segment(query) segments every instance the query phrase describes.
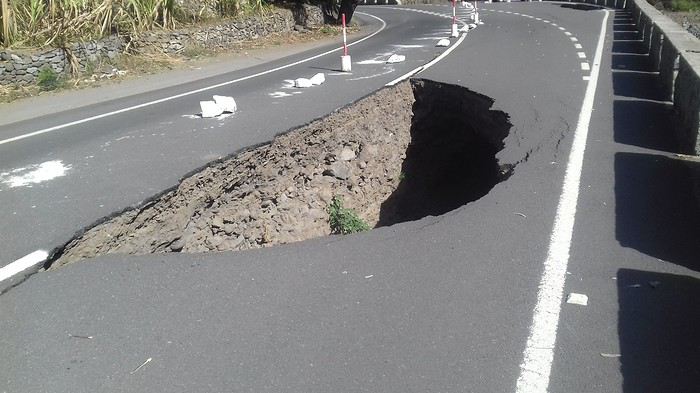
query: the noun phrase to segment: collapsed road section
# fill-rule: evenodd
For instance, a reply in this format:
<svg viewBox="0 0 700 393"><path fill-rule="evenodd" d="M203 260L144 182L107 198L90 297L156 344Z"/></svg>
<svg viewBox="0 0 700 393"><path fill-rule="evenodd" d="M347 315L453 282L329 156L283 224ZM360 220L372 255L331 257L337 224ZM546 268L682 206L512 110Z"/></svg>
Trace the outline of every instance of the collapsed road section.
<svg viewBox="0 0 700 393"><path fill-rule="evenodd" d="M48 266L58 267L80 260L110 253L137 254L172 252L201 252L250 249L294 242L331 234L329 223L329 206L340 200L371 227L384 226L447 212L485 195L496 184L509 176L513 168L499 164L496 158L511 127L507 114L491 109L494 100L461 87L416 79L377 92L310 124L276 137L271 143L246 150L214 163L181 181L180 185L141 205L109 218L78 235L54 256Z"/></svg>

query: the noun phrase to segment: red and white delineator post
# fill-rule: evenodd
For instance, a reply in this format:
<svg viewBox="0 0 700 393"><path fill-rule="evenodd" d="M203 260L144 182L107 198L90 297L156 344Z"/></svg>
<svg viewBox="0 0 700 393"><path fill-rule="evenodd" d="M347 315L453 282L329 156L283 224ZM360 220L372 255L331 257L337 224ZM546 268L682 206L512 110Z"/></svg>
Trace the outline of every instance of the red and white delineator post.
<svg viewBox="0 0 700 393"><path fill-rule="evenodd" d="M341 72L351 72L351 58L348 52L347 42L346 25L346 20L344 12L342 15L342 21L343 43L343 56L341 56Z"/></svg>
<svg viewBox="0 0 700 393"><path fill-rule="evenodd" d="M453 0L452 3L453 7L452 11L453 15L452 21L451 32L451 37L457 37L459 36L459 32L458 27L456 21L456 0Z"/></svg>

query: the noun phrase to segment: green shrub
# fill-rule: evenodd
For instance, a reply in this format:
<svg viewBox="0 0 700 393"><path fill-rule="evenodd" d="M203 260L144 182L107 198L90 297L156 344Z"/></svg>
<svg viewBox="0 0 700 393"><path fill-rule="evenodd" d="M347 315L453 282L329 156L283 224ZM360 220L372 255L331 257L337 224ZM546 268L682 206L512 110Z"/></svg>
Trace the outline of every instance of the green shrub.
<svg viewBox="0 0 700 393"><path fill-rule="evenodd" d="M59 88L63 86L63 81L56 71L49 67L45 67L40 70L37 79L37 83L41 90L47 91L54 90Z"/></svg>
<svg viewBox="0 0 700 393"><path fill-rule="evenodd" d="M700 1L696 0L671 0L671 10L677 12L687 12L696 10L700 10Z"/></svg>
<svg viewBox="0 0 700 393"><path fill-rule="evenodd" d="M365 231L370 229L369 225L359 217L356 212L351 209L344 208L341 199L334 196L328 208L329 218L329 223L333 234L347 234Z"/></svg>

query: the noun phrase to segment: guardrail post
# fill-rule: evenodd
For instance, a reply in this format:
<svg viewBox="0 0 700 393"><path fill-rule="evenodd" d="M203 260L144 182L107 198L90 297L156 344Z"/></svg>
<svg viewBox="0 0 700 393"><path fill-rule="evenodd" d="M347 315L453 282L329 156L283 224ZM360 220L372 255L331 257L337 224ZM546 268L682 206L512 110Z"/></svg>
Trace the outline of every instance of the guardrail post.
<svg viewBox="0 0 700 393"><path fill-rule="evenodd" d="M644 49L645 49L645 53L649 53L651 42L651 37L654 25L652 20L649 16L645 15L642 17L643 23L641 27L641 31Z"/></svg>
<svg viewBox="0 0 700 393"><path fill-rule="evenodd" d="M661 55L664 39L664 35L661 29L658 25L654 24L649 51L650 59L651 66L653 71L659 71L660 67Z"/></svg>
<svg viewBox="0 0 700 393"><path fill-rule="evenodd" d="M665 39L662 46L660 59L659 72L659 86L662 92L662 97L666 100L671 100L674 95L674 84L678 68L679 53L669 40Z"/></svg>
<svg viewBox="0 0 700 393"><path fill-rule="evenodd" d="M677 124L674 128L682 151L683 153L696 155L700 154L700 141L698 137L700 122L700 77L695 70L700 68L700 54L691 54L680 58L679 65L678 77L676 77L673 101Z"/></svg>

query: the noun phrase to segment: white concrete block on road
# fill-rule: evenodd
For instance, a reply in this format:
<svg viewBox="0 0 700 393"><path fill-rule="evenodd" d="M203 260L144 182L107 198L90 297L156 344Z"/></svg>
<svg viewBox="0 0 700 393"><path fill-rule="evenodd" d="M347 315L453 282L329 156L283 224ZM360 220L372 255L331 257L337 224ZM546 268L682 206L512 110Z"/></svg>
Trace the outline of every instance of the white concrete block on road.
<svg viewBox="0 0 700 393"><path fill-rule="evenodd" d="M392 54L387 60L386 63L390 64L397 63L405 61L406 58L405 55Z"/></svg>
<svg viewBox="0 0 700 393"><path fill-rule="evenodd" d="M228 112L233 113L237 111L237 105L233 97L227 96L222 96L214 95L213 98L215 102L224 112Z"/></svg>
<svg viewBox="0 0 700 393"><path fill-rule="evenodd" d="M318 73L309 79L313 85L319 85L325 82L325 75L322 73Z"/></svg>
<svg viewBox="0 0 700 393"><path fill-rule="evenodd" d="M436 45L438 47L448 47L450 44L450 40L445 38L443 38L438 41Z"/></svg>
<svg viewBox="0 0 700 393"><path fill-rule="evenodd" d="M313 86L312 82L309 79L305 78L299 78L294 80L294 86L298 88L307 88Z"/></svg>
<svg viewBox="0 0 700 393"><path fill-rule="evenodd" d="M224 112L222 108L218 106L215 101L200 101L201 115L204 118L212 118L220 115Z"/></svg>
<svg viewBox="0 0 700 393"><path fill-rule="evenodd" d="M582 306L587 306L588 303L588 299L587 295L575 293L570 293L567 298L566 302L569 304L581 305Z"/></svg>

